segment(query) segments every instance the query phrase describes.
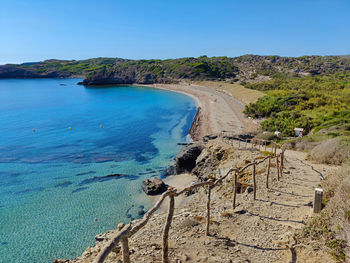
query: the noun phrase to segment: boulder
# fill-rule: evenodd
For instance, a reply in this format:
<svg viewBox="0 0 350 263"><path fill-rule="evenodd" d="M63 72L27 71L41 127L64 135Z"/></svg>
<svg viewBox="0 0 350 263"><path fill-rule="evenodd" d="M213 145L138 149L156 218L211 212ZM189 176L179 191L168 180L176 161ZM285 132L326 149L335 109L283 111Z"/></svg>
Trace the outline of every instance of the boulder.
<svg viewBox="0 0 350 263"><path fill-rule="evenodd" d="M177 155L175 165L175 173L178 174L187 172L191 172L196 165L196 162L197 158L201 153L203 149L203 144L197 143L186 146L183 150Z"/></svg>
<svg viewBox="0 0 350 263"><path fill-rule="evenodd" d="M167 188L163 181L161 179L154 177L155 178L150 178L143 181L142 186L143 189L146 194L150 195L154 195L162 193L167 190Z"/></svg>

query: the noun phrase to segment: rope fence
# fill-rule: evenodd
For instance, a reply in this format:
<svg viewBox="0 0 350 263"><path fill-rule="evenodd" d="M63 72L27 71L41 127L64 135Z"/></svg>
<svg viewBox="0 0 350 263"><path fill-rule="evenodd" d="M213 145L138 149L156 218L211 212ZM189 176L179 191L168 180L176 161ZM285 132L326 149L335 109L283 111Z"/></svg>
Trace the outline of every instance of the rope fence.
<svg viewBox="0 0 350 263"><path fill-rule="evenodd" d="M267 146L270 145L271 151L267 156L261 156L256 158L242 168L231 168L222 176L215 180L211 179L207 181L194 184L187 187L178 192L178 189L170 188L160 196L159 200L156 203L143 217L143 218L134 225L128 224L127 225L119 224L118 231L111 239L101 250L92 263L103 263L107 257L120 242L121 246L123 263L130 263L129 243L129 239L145 226L154 213L158 210L168 196L169 204L167 216L162 235L162 263L169 263L168 251L169 247L168 244L169 232L174 214L175 204L175 197L179 196L189 191L202 187L207 188L206 219L206 235L210 237L210 212L211 194L212 190L223 182L229 175L234 174L234 188L232 200L232 206L235 210L236 205L238 186L238 176L250 167L253 167L253 197L256 201L257 184L256 183L256 172L257 166L267 162L266 177L266 182L265 187L269 189L269 181L271 166L272 168L271 160L276 158L277 180L279 180L282 175L284 160L284 153L285 149L279 144L273 141L254 139L244 139L236 136L232 136L229 138L225 138L225 142L234 147L237 145L240 150L241 146L248 150L248 143L252 144L250 149L259 149L264 147L265 151L267 150ZM281 153L277 154L277 148L281 148ZM223 131L222 136L228 135L224 132ZM218 172L221 176L221 171L219 168Z"/></svg>

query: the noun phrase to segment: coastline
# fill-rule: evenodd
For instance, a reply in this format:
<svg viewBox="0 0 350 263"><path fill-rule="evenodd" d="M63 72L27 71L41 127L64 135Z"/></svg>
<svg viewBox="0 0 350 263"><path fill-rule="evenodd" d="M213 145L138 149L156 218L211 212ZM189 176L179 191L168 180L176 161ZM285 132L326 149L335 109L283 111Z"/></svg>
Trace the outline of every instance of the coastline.
<svg viewBox="0 0 350 263"><path fill-rule="evenodd" d="M210 87L184 83L179 84L152 84L148 85L142 84L136 84L134 85L161 89L181 93L191 97L195 100L197 107L197 112L189 132L191 138L195 141L201 139L204 135L219 133L222 131L226 131L238 134L256 131L258 127L258 123L251 119L246 118L243 113L245 102L239 100L233 97L229 94Z"/></svg>
<svg viewBox="0 0 350 263"><path fill-rule="evenodd" d="M217 90L213 88L205 87L192 84L154 84L150 85L140 84L135 84L136 86L153 88L176 92L184 94L193 98L197 107L197 111L190 129L189 134L193 141L197 141L206 135L219 133L222 131L227 131L238 134L255 130L254 123L249 119L244 117L243 113L244 103L223 92ZM198 178L190 174L180 174L168 176L164 179L164 183L177 189L182 189L198 180ZM177 199L176 209L182 209L188 206L191 201L193 201L194 196L187 197L183 196ZM157 214L162 217L168 208L168 204L164 203ZM158 201L159 195L148 196L149 200L154 204ZM101 235L108 236L116 230L110 230ZM89 248L83 253L82 258L86 256L87 251L93 250L97 247L93 248ZM75 260L67 262L76 262ZM77 257L77 262L80 262Z"/></svg>

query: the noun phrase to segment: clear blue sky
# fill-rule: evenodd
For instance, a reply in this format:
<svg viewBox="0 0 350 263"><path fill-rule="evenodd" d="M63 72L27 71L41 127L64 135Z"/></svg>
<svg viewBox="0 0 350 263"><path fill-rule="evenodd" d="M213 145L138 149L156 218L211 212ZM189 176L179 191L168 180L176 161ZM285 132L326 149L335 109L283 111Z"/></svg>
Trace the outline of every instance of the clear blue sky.
<svg viewBox="0 0 350 263"><path fill-rule="evenodd" d="M81 59L95 57L150 58L172 58L190 56L196 57L201 55L216 56L237 56L245 54L275 55L288 56L350 54L350 0L175 0L42 0L1 0L0 7L0 64L42 60L50 58L67 59Z"/></svg>

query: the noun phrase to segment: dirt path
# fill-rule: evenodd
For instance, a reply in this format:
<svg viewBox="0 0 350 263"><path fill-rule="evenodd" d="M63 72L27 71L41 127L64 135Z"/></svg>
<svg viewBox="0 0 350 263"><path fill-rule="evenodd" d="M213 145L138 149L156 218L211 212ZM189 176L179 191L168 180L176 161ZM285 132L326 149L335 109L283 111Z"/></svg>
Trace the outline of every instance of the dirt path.
<svg viewBox="0 0 350 263"><path fill-rule="evenodd" d="M172 262L215 262L219 263L240 262L315 262L332 262L327 254L297 255L294 249L294 233L305 225L306 220L312 216L312 207L314 188L318 186L322 177L336 168L323 165L317 165L310 163L306 160L306 154L292 151L286 151L285 167L282 178L277 182L276 166L271 167L270 188L266 190L265 183L265 165L257 166L257 200L253 201L253 194L246 192L238 195L237 200L238 206L233 213L232 207L233 183L231 178L212 192L211 214L213 219L210 228L211 236L207 237L205 233L206 195L204 188L196 194L190 196L182 208L177 201L175 214L169 235L169 256ZM131 258L132 262L161 262L161 235L166 215L164 210L151 219L147 225L130 239ZM261 155L258 151L242 150L234 150L230 160L224 163L220 167L223 171L248 159ZM73 262L89 262L100 249L101 243L89 250L84 253L86 257ZM110 255L108 262L119 262L120 254ZM115 232L108 233L107 237Z"/></svg>

